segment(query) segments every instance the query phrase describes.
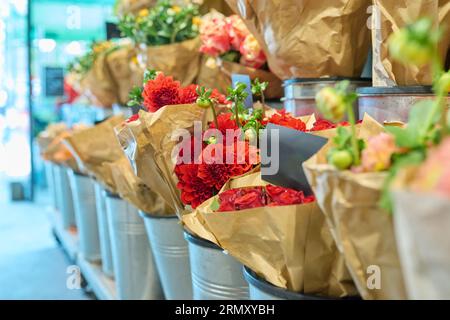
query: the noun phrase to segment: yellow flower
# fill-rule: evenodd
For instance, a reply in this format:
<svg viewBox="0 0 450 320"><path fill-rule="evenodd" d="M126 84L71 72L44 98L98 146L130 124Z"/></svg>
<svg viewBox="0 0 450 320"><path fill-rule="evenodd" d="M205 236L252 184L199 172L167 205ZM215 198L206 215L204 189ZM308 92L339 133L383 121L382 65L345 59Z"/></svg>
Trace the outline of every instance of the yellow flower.
<svg viewBox="0 0 450 320"><path fill-rule="evenodd" d="M174 5L173 7L172 5L172 9L175 13L179 13L181 11L181 7L176 5Z"/></svg>
<svg viewBox="0 0 450 320"><path fill-rule="evenodd" d="M149 15L149 10L145 8L143 9L142 9L138 12L138 16L141 17L145 17Z"/></svg>
<svg viewBox="0 0 450 320"><path fill-rule="evenodd" d="M202 22L201 18L197 16L196 16L192 18L192 21L193 25L200 26Z"/></svg>

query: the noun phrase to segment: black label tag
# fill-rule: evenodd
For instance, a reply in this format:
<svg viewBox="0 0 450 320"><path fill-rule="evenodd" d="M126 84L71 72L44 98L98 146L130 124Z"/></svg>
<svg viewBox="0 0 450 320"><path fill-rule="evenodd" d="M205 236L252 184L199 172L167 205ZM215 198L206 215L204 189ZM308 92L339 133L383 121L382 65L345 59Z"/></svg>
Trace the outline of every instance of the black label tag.
<svg viewBox="0 0 450 320"><path fill-rule="evenodd" d="M244 74L232 74L232 84L233 88L234 88L237 82L241 82L245 84L247 86L245 91L249 94L248 95L244 103L245 107L248 108L252 108L253 106L253 98L251 88L251 80L249 76Z"/></svg>
<svg viewBox="0 0 450 320"><path fill-rule="evenodd" d="M308 183L301 164L316 153L327 143L328 139L292 129L272 124L268 124L261 136L260 142L261 160L261 173L262 179L272 184L303 191L308 195L313 193Z"/></svg>

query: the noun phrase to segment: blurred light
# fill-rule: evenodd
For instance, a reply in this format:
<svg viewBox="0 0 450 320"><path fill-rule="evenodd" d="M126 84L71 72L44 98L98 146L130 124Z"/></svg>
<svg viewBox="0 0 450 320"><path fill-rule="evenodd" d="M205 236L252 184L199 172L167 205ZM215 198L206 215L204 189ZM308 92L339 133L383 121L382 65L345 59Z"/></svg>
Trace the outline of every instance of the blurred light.
<svg viewBox="0 0 450 320"><path fill-rule="evenodd" d="M49 53L53 51L56 47L56 41L52 39L40 39L38 42L38 46L40 51L45 53Z"/></svg>
<svg viewBox="0 0 450 320"><path fill-rule="evenodd" d="M80 42L76 41L71 41L65 48L65 52L70 55L81 55L83 52Z"/></svg>
<svg viewBox="0 0 450 320"><path fill-rule="evenodd" d="M10 4L11 2L15 8L16 12L20 14L21 15L26 15L27 13L28 7L27 9L28 4L28 0L10 0Z"/></svg>
<svg viewBox="0 0 450 320"><path fill-rule="evenodd" d="M4 18L5 18L9 17L10 13L10 11L9 4L5 1L0 1L0 16Z"/></svg>
<svg viewBox="0 0 450 320"><path fill-rule="evenodd" d="M6 90L0 90L0 108L5 106L7 102L8 98L8 94Z"/></svg>

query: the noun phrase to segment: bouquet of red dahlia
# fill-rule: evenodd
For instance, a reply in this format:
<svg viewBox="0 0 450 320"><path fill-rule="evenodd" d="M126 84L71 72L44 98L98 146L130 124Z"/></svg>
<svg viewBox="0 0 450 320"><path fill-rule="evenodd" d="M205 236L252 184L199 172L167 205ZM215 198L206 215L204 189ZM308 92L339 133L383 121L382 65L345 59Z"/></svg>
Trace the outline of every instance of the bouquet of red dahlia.
<svg viewBox="0 0 450 320"><path fill-rule="evenodd" d="M200 27L200 35L201 43L200 52L206 56L203 59L197 83L203 86L210 86L213 84L221 89L225 89L231 85L231 74L235 73L242 74L248 74L252 80L257 78L270 83L266 93L269 98L278 98L283 96L280 80L274 75L270 71L267 66L265 54L253 35L249 31L241 19L236 15L227 17L217 12L213 12L203 17L202 23Z"/></svg>
<svg viewBox="0 0 450 320"><path fill-rule="evenodd" d="M229 180L218 194L198 206L194 212L183 216L182 220L189 230L199 236L215 243L266 280L276 286L301 293L336 297L355 296L356 290L346 269L343 258L337 250L324 217L312 196L305 196L304 192L271 185L263 181L259 172L254 172Z"/></svg>

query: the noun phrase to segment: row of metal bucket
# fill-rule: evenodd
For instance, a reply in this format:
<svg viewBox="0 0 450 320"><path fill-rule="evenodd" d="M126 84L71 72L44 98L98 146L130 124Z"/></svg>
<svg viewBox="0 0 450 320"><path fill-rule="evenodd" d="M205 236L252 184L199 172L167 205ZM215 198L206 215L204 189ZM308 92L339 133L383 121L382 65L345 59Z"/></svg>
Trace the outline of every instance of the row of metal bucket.
<svg viewBox="0 0 450 320"><path fill-rule="evenodd" d="M349 89L358 93L358 101L354 108L360 119L367 113L379 122L390 121L394 121L407 122L412 105L416 102L423 99L429 99L433 97L433 93L430 86L386 87L371 87L372 82L370 78L322 78L320 79L290 79L284 81L284 91L285 95L283 99L284 108L289 112L297 116L306 115L317 113L315 102L315 96L318 91L327 86L335 86L339 81L346 80L350 81Z"/></svg>
<svg viewBox="0 0 450 320"><path fill-rule="evenodd" d="M176 215L163 217L141 212L118 196L106 191L90 177L76 173L62 166L57 165L46 162L47 176L55 207L61 214L64 228L77 227L79 241L78 258L101 264L103 273L110 278L114 278L116 286L116 297L121 300L136 299L184 299L188 300L269 299L319 299L316 297L309 297L277 288L263 280L250 270L244 268L237 260L223 252L221 248L210 242L199 238L183 230Z"/></svg>

